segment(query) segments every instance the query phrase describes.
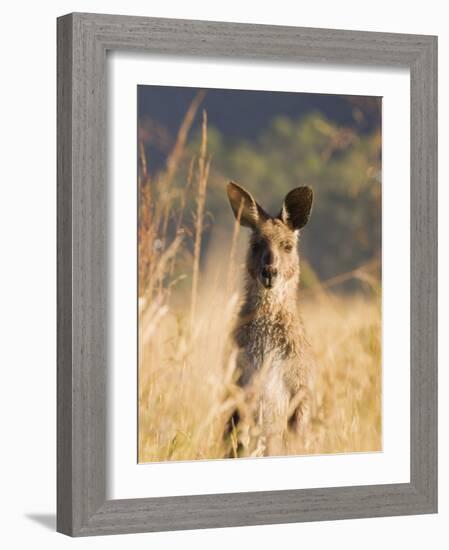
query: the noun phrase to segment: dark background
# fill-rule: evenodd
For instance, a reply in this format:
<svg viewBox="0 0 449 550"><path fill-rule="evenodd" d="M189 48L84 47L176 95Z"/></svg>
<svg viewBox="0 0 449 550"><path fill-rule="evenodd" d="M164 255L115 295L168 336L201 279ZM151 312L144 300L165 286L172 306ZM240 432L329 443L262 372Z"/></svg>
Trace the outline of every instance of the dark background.
<svg viewBox="0 0 449 550"><path fill-rule="evenodd" d="M287 191L299 185L311 185L315 198L311 220L302 236L303 272L302 281L305 286L344 274L367 264L376 266L376 276L380 277L381 247L381 98L377 97L282 92L208 89L189 134L186 150L173 185L180 190L185 186L190 159L198 153L203 108L208 114L208 153L212 160L208 184L206 207L210 230L205 233L202 245L202 257L206 256L213 234L230 235L234 220L227 201L225 187L229 180L235 181L248 189L268 212L276 214ZM156 196L164 194L164 172L168 156L173 148L178 130L189 106L199 90L194 88L148 86L138 86L138 115L139 139L143 145L149 173L152 179ZM187 202L187 220L191 219L195 204L194 191ZM341 290L354 289L354 280L339 286Z"/></svg>

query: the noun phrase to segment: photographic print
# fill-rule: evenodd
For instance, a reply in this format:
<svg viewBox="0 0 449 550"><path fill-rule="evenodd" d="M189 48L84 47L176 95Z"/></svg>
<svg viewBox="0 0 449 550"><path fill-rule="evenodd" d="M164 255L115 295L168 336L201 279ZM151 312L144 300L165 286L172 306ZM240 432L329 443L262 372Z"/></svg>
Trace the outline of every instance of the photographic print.
<svg viewBox="0 0 449 550"><path fill-rule="evenodd" d="M203 89L141 85L137 87L138 246L138 463L382 451L381 283L382 147L382 102L381 97L220 89Z"/></svg>

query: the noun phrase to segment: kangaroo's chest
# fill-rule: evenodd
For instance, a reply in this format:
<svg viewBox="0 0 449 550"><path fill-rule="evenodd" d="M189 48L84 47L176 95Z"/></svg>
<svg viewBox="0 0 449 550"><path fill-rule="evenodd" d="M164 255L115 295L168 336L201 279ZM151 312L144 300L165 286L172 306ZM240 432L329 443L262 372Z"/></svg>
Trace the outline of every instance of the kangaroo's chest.
<svg viewBox="0 0 449 550"><path fill-rule="evenodd" d="M294 343L289 331L285 326L278 322L268 322L264 319L254 319L238 329L236 336L236 340L239 347L244 349L253 360L259 363L269 359L269 356L273 360L280 360L290 355L294 349Z"/></svg>
<svg viewBox="0 0 449 550"><path fill-rule="evenodd" d="M258 389L258 412L261 416L259 420L269 424L287 413L290 392L286 384L286 369L288 369L289 359L294 356L295 348L288 330L280 323L273 322L269 323L263 319L254 319L239 328L235 335L236 341L239 348L238 364L240 376L239 383L243 388L254 383Z"/></svg>
<svg viewBox="0 0 449 550"><path fill-rule="evenodd" d="M298 336L294 320L285 316L274 316L270 317L266 316L256 316L250 320L240 325L234 334L237 345L243 354L245 367L250 370L259 370L265 367L275 368L277 370L282 370L282 366L286 359L294 358L297 353L297 343L295 339Z"/></svg>

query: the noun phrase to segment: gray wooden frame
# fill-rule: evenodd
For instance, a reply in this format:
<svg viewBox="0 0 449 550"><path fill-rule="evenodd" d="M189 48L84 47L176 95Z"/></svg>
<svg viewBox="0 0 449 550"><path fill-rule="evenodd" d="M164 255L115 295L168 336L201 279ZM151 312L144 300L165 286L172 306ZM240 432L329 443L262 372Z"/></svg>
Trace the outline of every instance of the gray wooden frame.
<svg viewBox="0 0 449 550"><path fill-rule="evenodd" d="M74 536L250 525L430 513L437 511L437 37L427 36L146 18L76 13L58 18L58 402L58 444L57 531ZM106 380L108 360L107 351L107 200L106 159L106 54L107 50L131 50L150 53L223 58L247 58L282 61L299 61L408 67L411 72L411 483L333 488L118 500L106 500Z"/></svg>

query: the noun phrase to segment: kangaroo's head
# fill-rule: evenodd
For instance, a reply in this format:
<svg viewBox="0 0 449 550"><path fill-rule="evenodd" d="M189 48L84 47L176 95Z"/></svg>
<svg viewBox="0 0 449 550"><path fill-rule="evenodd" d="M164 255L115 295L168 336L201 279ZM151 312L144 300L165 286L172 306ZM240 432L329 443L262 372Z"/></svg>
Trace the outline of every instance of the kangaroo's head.
<svg viewBox="0 0 449 550"><path fill-rule="evenodd" d="M235 216L242 226L249 227L252 231L247 257L247 269L251 278L258 282L266 289L272 289L284 284L294 278L297 282L299 275L298 234L300 229L308 222L311 210L313 198L312 190L308 187L299 187L292 190L286 195L284 202L278 215L273 217L266 213L249 192L231 181L227 187L228 198Z"/></svg>

